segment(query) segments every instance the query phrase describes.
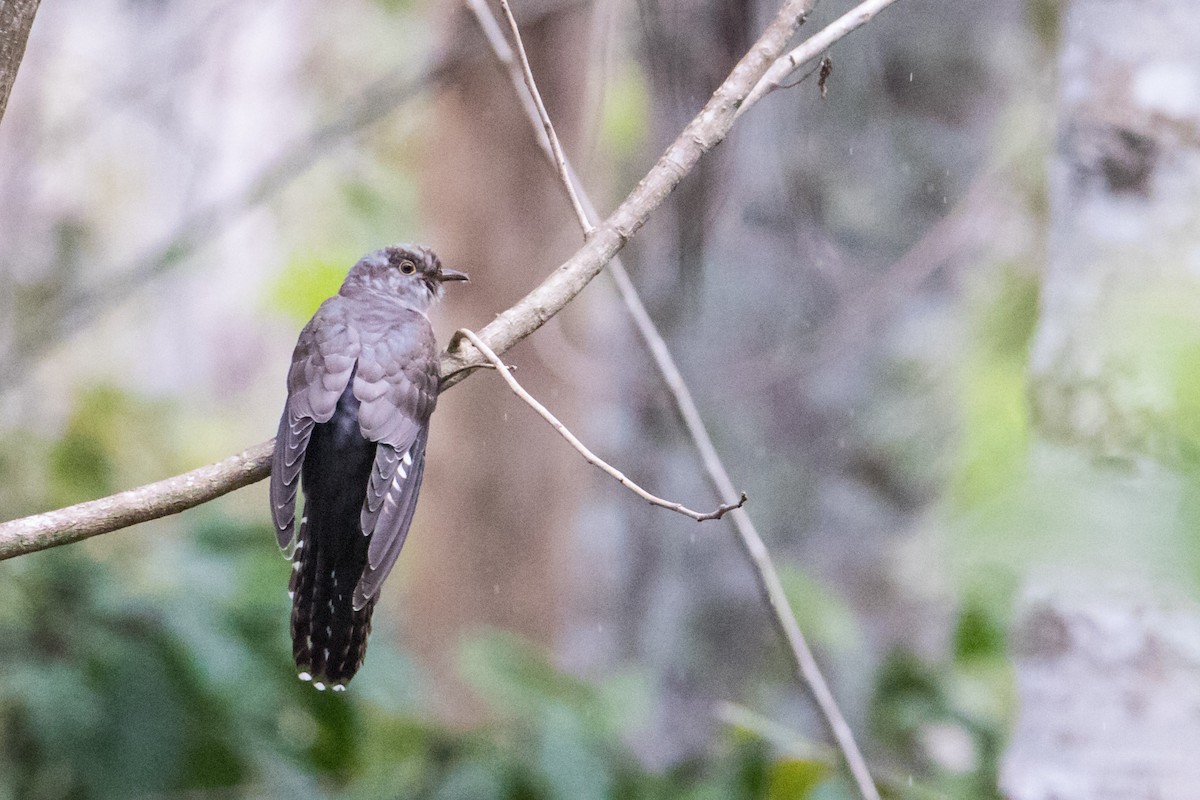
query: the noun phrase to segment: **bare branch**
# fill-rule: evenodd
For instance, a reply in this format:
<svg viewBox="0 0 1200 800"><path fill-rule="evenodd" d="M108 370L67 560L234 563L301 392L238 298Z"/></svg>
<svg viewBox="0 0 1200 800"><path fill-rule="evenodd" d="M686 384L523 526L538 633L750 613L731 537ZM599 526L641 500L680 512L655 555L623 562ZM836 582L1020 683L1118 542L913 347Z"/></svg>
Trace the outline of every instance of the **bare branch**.
<svg viewBox="0 0 1200 800"><path fill-rule="evenodd" d="M269 475L273 448L272 440L260 444L222 461L170 478L102 498L0 524L0 560L78 541L186 510L263 479Z"/></svg>
<svg viewBox="0 0 1200 800"><path fill-rule="evenodd" d="M768 549L743 506L745 493L739 503L720 507L731 511L739 542L755 571L764 600L779 627L803 685L808 686L844 757L860 793L867 800L878 800L878 790L851 730L834 697L800 628ZM734 495L733 483L715 447L676 362L620 260L614 257L608 265L621 297L670 391L719 499ZM466 0L501 62L505 64L543 152L554 164L586 236L590 233L589 215L596 215L587 192L582 190L561 149L556 148L557 139L522 50L522 70L518 72L491 11L482 0ZM626 482L625 476L597 459L570 432L521 388L489 349L484 352L517 393L591 462L657 506L661 502ZM818 53L852 30L843 25L844 31L831 39L822 32L808 40L826 42ZM521 35L505 0L501 1L520 49ZM481 343L472 331L462 331L477 347ZM817 2L812 0L802 9L802 20ZM521 90L522 79L535 103L531 103ZM539 122L547 137L537 136ZM580 197L587 208L587 214L580 210Z"/></svg>
<svg viewBox="0 0 1200 800"><path fill-rule="evenodd" d="M0 121L3 117L24 54L29 34L41 0L6 0L0 3Z"/></svg>
<svg viewBox="0 0 1200 800"><path fill-rule="evenodd" d="M782 633L802 683L808 687L825 718L862 796L868 800L878 800L879 794L865 760L795 618L770 554L747 512L741 506L747 497L742 493L742 501L729 507L741 544L754 569L764 599ZM719 497L732 497L736 490L718 454L683 376L619 258L615 257L607 264L624 302L674 399L681 417L702 458L705 470ZM553 127L540 100L532 74L522 52L523 70L518 71L492 13L483 0L466 0L500 61L504 63L544 153L556 167L565 190L580 217L586 236L589 232L589 215L596 215L586 191L577 186L578 181L560 149L556 149ZM509 384L588 459L587 449L529 396L506 374ZM818 53L854 28L842 26L841 33L831 38L823 31L809 40L825 43ZM501 0L519 46L520 34L505 1ZM800 11L800 20L809 13L817 0L809 0ZM607 465L600 467L625 484L624 476ZM537 105L533 105L521 90L522 81ZM504 374L504 367L497 357L489 359ZM477 337L465 329L461 332L478 345ZM587 214L580 213L579 200L587 207ZM547 136L537 136L539 123Z"/></svg>
<svg viewBox="0 0 1200 800"><path fill-rule="evenodd" d="M785 55L776 60L765 75L748 95L737 113L739 117L770 92L782 88L790 75L801 66L819 57L836 42L863 25L896 0L866 0ZM822 79L822 95L824 95L824 83Z"/></svg>
<svg viewBox="0 0 1200 800"><path fill-rule="evenodd" d="M677 512L700 522L719 519L733 509L741 508L747 501L747 495L743 492L736 503L723 504L714 511L705 513L693 510L680 503L666 500L650 493L592 452L560 421L513 377L509 368L474 332L464 328L456 332L471 341L494 366L514 393L523 400L554 428L562 437L578 451L589 464L597 467L616 480L623 486L653 505Z"/></svg>
<svg viewBox="0 0 1200 800"><path fill-rule="evenodd" d="M499 0L512 33L520 63L524 83L534 103L552 153L554 161L575 213L586 238L594 230L594 226L581 205L567 170L566 159L560 143L534 79L518 26L510 6L508 0Z"/></svg>

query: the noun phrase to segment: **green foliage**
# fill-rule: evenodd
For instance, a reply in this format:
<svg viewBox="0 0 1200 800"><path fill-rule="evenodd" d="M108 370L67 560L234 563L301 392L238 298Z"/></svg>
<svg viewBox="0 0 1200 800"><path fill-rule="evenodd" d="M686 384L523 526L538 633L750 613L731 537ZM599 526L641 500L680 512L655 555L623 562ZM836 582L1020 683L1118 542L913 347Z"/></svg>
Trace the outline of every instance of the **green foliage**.
<svg viewBox="0 0 1200 800"><path fill-rule="evenodd" d="M838 597L836 593L820 583L808 573L790 564L779 564L780 578L800 628L816 647L838 653L848 653L860 650L863 644L862 634L853 610Z"/></svg>
<svg viewBox="0 0 1200 800"><path fill-rule="evenodd" d="M1028 408L1027 353L1037 314L1038 284L1034 278L1011 269L1006 271L993 301L983 309L978 320L971 350L964 367L960 464L951 487L951 495L959 505L970 507L1005 491L1025 472L1031 426Z"/></svg>
<svg viewBox="0 0 1200 800"><path fill-rule="evenodd" d="M287 563L279 557L267 526L240 524L208 509L190 516L188 527L141 548L136 569L104 548L61 548L0 564L0 707L0 798L108 798L191 793L197 797L402 797L492 800L540 800L809 798L828 783L829 767L810 760L776 757L765 739L737 729L711 753L658 773L642 767L626 741L639 730L649 699L644 680L630 672L595 683L562 673L538 649L506 634L489 633L465 644L460 664L464 676L495 712L495 722L472 732L455 732L427 719L420 706L420 675L377 631L366 667L347 694L320 693L296 679L285 631Z"/></svg>
<svg viewBox="0 0 1200 800"><path fill-rule="evenodd" d="M615 160L619 161L630 158L640 152L640 146L648 134L647 123L652 117L648 112L650 102L649 91L644 76L632 66L625 65L608 86L605 94L600 126L602 140L612 151Z"/></svg>
<svg viewBox="0 0 1200 800"><path fill-rule="evenodd" d="M829 778L832 771L829 764L817 761L796 759L782 759L771 768L767 796L768 800L788 800L811 797L816 789Z"/></svg>
<svg viewBox="0 0 1200 800"><path fill-rule="evenodd" d="M155 466L161 466L159 437L166 426L166 407L136 399L111 386L100 386L81 392L75 400L74 407L62 437L50 447L48 493L45 501L54 506L68 505L115 492L119 484L135 483L141 473L155 473Z"/></svg>
<svg viewBox="0 0 1200 800"><path fill-rule="evenodd" d="M1013 589L1013 583L997 573L966 590L953 635L954 656L949 662L928 661L902 649L891 652L879 671L872 706L872 724L878 739L892 749L903 763L919 766L921 783L933 790L961 800L992 800L997 797L999 760L1015 709L1015 691L1007 650L1007 616Z"/></svg>
<svg viewBox="0 0 1200 800"><path fill-rule="evenodd" d="M337 292L349 268L359 256L342 253L325 258L313 256L294 256L280 272L269 295L272 308L301 323L308 321L323 301Z"/></svg>

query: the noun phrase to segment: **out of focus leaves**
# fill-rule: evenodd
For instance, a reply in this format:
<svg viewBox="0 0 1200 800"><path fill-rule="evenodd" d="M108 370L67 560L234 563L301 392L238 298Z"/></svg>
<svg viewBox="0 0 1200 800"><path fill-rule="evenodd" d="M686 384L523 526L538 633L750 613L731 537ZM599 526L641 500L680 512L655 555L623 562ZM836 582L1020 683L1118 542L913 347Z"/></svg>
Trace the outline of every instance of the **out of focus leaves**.
<svg viewBox="0 0 1200 800"><path fill-rule="evenodd" d="M100 386L80 393L62 436L51 446L49 454L50 478L47 503L57 506L68 505L112 493L122 484L133 483L162 464L160 435L167 428L167 407L133 397L114 387Z"/></svg>
<svg viewBox="0 0 1200 800"><path fill-rule="evenodd" d="M610 148L616 161L623 161L640 152L640 146L648 134L650 94L643 75L634 67L626 65L614 78L605 93L601 121L601 134L603 142Z"/></svg>
<svg viewBox="0 0 1200 800"><path fill-rule="evenodd" d="M349 268L359 256L347 254L337 254L327 257L319 257L306 255L293 257L280 272L270 294L272 306L278 311L300 322L307 322L323 301L336 293Z"/></svg>
<svg viewBox="0 0 1200 800"><path fill-rule="evenodd" d="M801 800L812 797L813 790L829 777L832 770L828 764L822 762L790 759L777 761L771 770L770 783L767 794L768 800Z"/></svg>
<svg viewBox="0 0 1200 800"><path fill-rule="evenodd" d="M994 496L1008 488L1022 475L1026 467L1030 429L1027 393L1027 351L1037 314L1038 285L1034 279L1011 268L1003 274L999 288L981 314L974 337L973 356L964 363L962 422L960 466L950 490L959 504L969 507Z"/></svg>
<svg viewBox="0 0 1200 800"><path fill-rule="evenodd" d="M1013 585L999 576L967 590L954 632L955 658L948 663L930 662L903 650L893 651L881 666L872 705L872 723L878 738L900 756L902 763L920 766L919 780L929 788L963 800L992 800L998 797L997 783L1000 753L1015 712L1015 692L1005 633Z"/></svg>
<svg viewBox="0 0 1200 800"><path fill-rule="evenodd" d="M823 649L843 653L855 650L862 642L862 634L853 611L829 587L823 586L808 573L793 565L784 563L779 566L780 578L799 625L811 642Z"/></svg>

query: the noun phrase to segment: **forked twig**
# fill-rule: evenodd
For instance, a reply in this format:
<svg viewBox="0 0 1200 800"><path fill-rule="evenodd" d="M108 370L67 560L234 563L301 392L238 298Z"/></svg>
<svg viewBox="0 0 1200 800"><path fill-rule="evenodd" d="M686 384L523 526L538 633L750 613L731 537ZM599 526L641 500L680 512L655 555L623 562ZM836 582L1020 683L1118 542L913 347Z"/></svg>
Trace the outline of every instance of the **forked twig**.
<svg viewBox="0 0 1200 800"><path fill-rule="evenodd" d="M613 478L626 488L653 505L677 512L700 522L719 519L732 510L741 508L749 499L743 491L736 503L723 504L711 512L699 512L689 508L680 503L666 500L650 493L590 450L559 420L512 376L510 369L473 331L463 328L456 333L467 338L492 364L514 393L524 401L545 420L592 465L597 467Z"/></svg>
<svg viewBox="0 0 1200 800"><path fill-rule="evenodd" d="M747 96L737 111L738 118L770 92L785 87L785 81L799 67L823 55L834 43L868 22L896 0L866 0L789 52L777 59ZM824 84L822 80L822 96L824 96Z"/></svg>
<svg viewBox="0 0 1200 800"><path fill-rule="evenodd" d="M859 791L866 800L879 800L878 791L852 732L824 678L792 610L769 552L745 509L734 506L731 515L743 549L752 565L765 601L778 624L802 682L809 688L841 751ZM701 456L706 472L720 498L734 495L734 487L676 363L618 256L607 263L621 296L660 373L674 397L678 411ZM515 22L509 16L522 58L519 69L498 24L484 0L465 0L481 27L498 59L504 64L545 155L556 165L562 184L579 216L581 202L587 210L579 218L587 236L595 211L587 194L579 185L561 148L555 149L556 138L552 124L536 90L536 84L523 53ZM808 41L820 39L823 44L818 54L854 28L844 26L841 34L831 37L818 34ZM817 0L804 3L801 19L811 10ZM522 82L537 101L533 104L521 91ZM771 71L780 66L781 59L773 63ZM738 113L747 107L744 101Z"/></svg>

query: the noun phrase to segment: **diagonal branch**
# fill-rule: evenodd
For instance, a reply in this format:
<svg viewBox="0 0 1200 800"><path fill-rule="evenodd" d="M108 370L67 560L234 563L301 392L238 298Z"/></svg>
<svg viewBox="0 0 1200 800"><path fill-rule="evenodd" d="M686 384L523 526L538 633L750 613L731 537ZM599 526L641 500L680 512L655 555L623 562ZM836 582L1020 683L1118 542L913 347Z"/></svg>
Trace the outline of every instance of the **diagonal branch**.
<svg viewBox="0 0 1200 800"><path fill-rule="evenodd" d="M0 3L0 121L3 118L15 79L24 56L28 37L41 0L6 0Z"/></svg>
<svg viewBox="0 0 1200 800"><path fill-rule="evenodd" d="M535 330L572 300L616 254L641 227L652 213L694 167L702 156L722 141L732 127L738 107L778 56L816 0L785 0L783 7L761 36L737 64L697 116L693 118L635 188L575 254L514 306L503 312L479 333L496 352L502 353ZM460 340L457 347L442 357L443 374L455 369L474 369L487 361L479 351ZM450 379L454 383L466 375L461 373Z"/></svg>
<svg viewBox="0 0 1200 800"><path fill-rule="evenodd" d="M802 683L809 688L837 743L862 796L868 800L878 800L879 795L868 766L796 620L771 556L748 513L739 504L727 504L743 549L752 566L764 600L782 634ZM561 150L551 121L539 97L515 20L508 11L507 0L502 0L520 58L519 66L485 0L466 0L501 63L505 65L541 148L556 169L587 237L592 229L589 216L595 213L587 193L581 188ZM624 302L659 371L673 395L681 417L702 458L705 470L719 497L733 497L735 488L710 436L683 376L619 258L613 258L608 265ZM491 361L506 377L514 391L520 391L497 357ZM557 421L547 412L538 411L557 428ZM478 342L474 334L464 331L473 342ZM522 84L529 90L529 96L520 91ZM580 198L588 212L580 211ZM818 55L827 45L812 51ZM805 14L816 4L811 0ZM537 402L522 394L528 403ZM559 431L570 440L569 432Z"/></svg>
<svg viewBox="0 0 1200 800"><path fill-rule="evenodd" d="M699 512L689 508L680 503L666 500L648 492L617 469L606 462L588 448L560 421L543 405L532 396L512 375L510 369L474 332L464 328L455 334L465 336L488 359L508 385L512 391L553 427L569 444L579 452L588 463L599 468L623 486L653 505L677 512L699 522L720 519L727 513L744 505L749 498L743 492L736 503L723 504L711 512Z"/></svg>

